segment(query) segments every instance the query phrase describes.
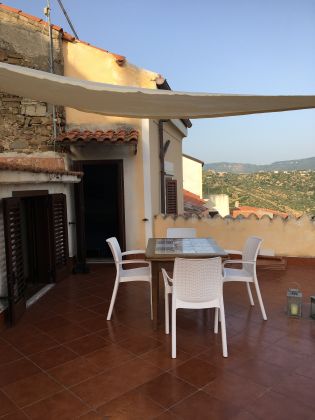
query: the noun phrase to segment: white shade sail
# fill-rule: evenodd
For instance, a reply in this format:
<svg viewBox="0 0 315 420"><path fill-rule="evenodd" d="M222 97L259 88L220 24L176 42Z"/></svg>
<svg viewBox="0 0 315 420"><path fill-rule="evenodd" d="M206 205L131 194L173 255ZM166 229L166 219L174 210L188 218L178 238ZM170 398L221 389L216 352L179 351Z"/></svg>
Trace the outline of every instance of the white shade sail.
<svg viewBox="0 0 315 420"><path fill-rule="evenodd" d="M197 93L181 92L112 85L81 80L0 62L0 91L57 105L67 106L81 111L111 116L118 116L140 118L165 119L182 118L210 118L292 110L315 108L315 95L270 96L256 95L221 94Z"/></svg>

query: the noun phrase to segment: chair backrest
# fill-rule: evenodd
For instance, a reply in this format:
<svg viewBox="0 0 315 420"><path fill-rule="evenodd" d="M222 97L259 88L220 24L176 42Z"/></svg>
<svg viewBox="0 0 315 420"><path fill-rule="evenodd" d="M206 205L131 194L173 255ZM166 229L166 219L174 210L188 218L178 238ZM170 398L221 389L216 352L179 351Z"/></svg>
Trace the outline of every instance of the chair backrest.
<svg viewBox="0 0 315 420"><path fill-rule="evenodd" d="M112 237L107 239L106 240L111 250L117 270L120 271L122 268L122 266L118 263L122 261L122 256L121 249L116 237Z"/></svg>
<svg viewBox="0 0 315 420"><path fill-rule="evenodd" d="M173 284L173 291L174 297L183 301L195 303L202 302L207 302L219 298L222 294L223 290L222 269L222 262L220 257L215 258L199 259L188 259L176 258L174 263Z"/></svg>
<svg viewBox="0 0 315 420"><path fill-rule="evenodd" d="M196 236L196 230L193 228L168 228L167 231L167 238L195 238Z"/></svg>
<svg viewBox="0 0 315 420"><path fill-rule="evenodd" d="M245 261L254 261L256 262L259 251L260 248L263 241L261 238L252 236L248 238L245 243L242 255L242 259ZM251 273L254 269L255 271L255 266L251 264L248 264L244 263L242 268Z"/></svg>

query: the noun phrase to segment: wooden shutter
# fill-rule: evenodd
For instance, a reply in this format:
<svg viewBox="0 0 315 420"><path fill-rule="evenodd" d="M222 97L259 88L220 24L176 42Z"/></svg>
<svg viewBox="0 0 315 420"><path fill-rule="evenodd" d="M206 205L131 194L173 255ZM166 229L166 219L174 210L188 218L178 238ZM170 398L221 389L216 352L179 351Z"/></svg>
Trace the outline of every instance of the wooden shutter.
<svg viewBox="0 0 315 420"><path fill-rule="evenodd" d="M50 229L52 249L52 264L53 276L55 281L60 281L69 274L70 267L69 266L68 232L67 214L66 197L64 194L50 194Z"/></svg>
<svg viewBox="0 0 315 420"><path fill-rule="evenodd" d="M26 281L24 275L23 247L22 243L21 214L21 207L20 198L14 198L16 197L3 199L4 234L5 236L6 263L8 292L9 308L10 323L14 325L26 310L26 300L25 295Z"/></svg>
<svg viewBox="0 0 315 420"><path fill-rule="evenodd" d="M166 214L177 214L177 180L170 179L166 179Z"/></svg>

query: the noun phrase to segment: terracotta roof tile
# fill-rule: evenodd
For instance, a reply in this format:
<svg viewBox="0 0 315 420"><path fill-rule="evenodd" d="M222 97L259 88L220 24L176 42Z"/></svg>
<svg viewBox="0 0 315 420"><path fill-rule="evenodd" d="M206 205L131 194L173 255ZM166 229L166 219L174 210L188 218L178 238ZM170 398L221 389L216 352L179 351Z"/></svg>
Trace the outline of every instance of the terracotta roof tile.
<svg viewBox="0 0 315 420"><path fill-rule="evenodd" d="M20 171L36 173L54 174L59 175L71 175L80 177L84 176L82 172L68 171L64 169L56 169L39 167L31 165L27 165L10 162L0 162L0 171Z"/></svg>
<svg viewBox="0 0 315 420"><path fill-rule="evenodd" d="M74 130L60 134L57 139L57 142L70 144L80 142L87 143L91 142L113 144L119 144L124 143L133 144L137 144L139 136L139 132L136 130L124 130L122 129L117 131L113 130L109 130L105 131L99 130L93 131L86 130L82 131L78 130Z"/></svg>
<svg viewBox="0 0 315 420"><path fill-rule="evenodd" d="M55 30L62 33L62 38L67 41L72 42L77 41L97 49L101 51L105 52L114 56L118 65L120 66L123 65L126 59L124 56L116 54L104 49L96 47L97 46L92 45L89 43L84 41L78 40L75 37L68 33L63 31L63 28L57 25L52 24L52 28ZM30 20L35 21L44 25L48 25L47 22L40 18L30 14L26 13L19 9L14 8L10 6L0 3L0 9L3 9L12 13L15 13L24 17Z"/></svg>

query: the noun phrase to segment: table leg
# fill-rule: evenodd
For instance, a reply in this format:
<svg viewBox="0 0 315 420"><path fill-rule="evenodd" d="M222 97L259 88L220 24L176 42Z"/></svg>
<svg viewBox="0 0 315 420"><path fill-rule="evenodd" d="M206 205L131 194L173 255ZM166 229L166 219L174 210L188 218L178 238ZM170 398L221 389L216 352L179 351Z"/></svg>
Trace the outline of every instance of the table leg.
<svg viewBox="0 0 315 420"><path fill-rule="evenodd" d="M152 291L153 311L153 326L154 330L157 330L159 321L158 310L159 312L159 263L154 261L152 261Z"/></svg>

